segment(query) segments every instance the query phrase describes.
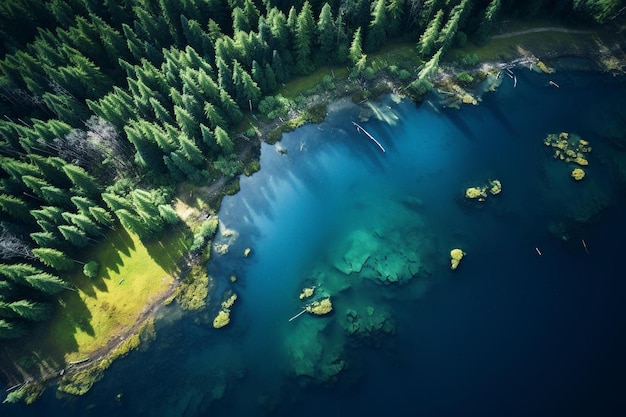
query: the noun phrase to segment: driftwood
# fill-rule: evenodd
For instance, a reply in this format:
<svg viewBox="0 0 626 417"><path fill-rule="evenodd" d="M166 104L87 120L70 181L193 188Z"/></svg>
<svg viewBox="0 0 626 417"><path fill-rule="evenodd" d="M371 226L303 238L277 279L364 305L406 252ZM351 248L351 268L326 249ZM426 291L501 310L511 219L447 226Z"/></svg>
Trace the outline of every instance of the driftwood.
<svg viewBox="0 0 626 417"><path fill-rule="evenodd" d="M382 151L382 152L386 152L383 146L368 132L365 129L355 122L352 122L352 123L356 128L358 132L362 132L378 146Z"/></svg>

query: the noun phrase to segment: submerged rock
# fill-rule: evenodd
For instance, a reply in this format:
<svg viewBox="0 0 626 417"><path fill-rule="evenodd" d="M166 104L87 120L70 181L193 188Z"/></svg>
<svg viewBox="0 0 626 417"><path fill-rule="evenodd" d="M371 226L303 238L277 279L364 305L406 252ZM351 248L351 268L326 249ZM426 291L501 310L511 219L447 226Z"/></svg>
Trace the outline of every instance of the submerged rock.
<svg viewBox="0 0 626 417"><path fill-rule="evenodd" d="M343 340L329 337L324 331L330 322L326 320L304 320L298 322L286 341L286 345L291 371L300 378L301 385L329 383L336 380L347 365L342 357L343 351Z"/></svg>
<svg viewBox="0 0 626 417"><path fill-rule="evenodd" d="M348 309L342 321L342 326L348 335L352 337L354 342L361 344L378 346L386 336L393 334L395 331L395 324L388 313L381 309L377 309L371 306L367 306L364 312L359 313L356 309Z"/></svg>
<svg viewBox="0 0 626 417"><path fill-rule="evenodd" d="M418 242L406 239L408 235L405 230L384 231L384 229L379 232L370 232L363 230L357 230L349 235L344 246L344 253L334 263L335 268L347 275L356 274L364 278L373 279L384 284L405 283L420 272L421 264L419 253L415 248Z"/></svg>

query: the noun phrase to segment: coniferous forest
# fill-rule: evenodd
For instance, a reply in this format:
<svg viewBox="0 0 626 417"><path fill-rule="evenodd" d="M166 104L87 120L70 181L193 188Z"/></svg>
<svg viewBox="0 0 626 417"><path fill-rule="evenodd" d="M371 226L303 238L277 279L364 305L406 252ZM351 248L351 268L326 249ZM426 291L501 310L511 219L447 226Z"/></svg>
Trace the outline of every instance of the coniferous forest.
<svg viewBox="0 0 626 417"><path fill-rule="evenodd" d="M397 39L414 43L422 64L416 84L427 79L436 69L441 57L459 42L484 43L501 17L528 18L539 16L594 24L608 22L624 10L622 0L306 0L11 0L0 3L0 213L0 339L19 338L34 323L50 318L55 294L72 289L64 277L70 271L82 270L88 278L97 274L98 265L86 256L88 249L119 225L148 240L179 220L171 204L177 183L205 184L222 177L233 177L243 172L236 147L244 119L255 114L264 97L270 96L288 80L313 72L317 67L344 65L359 71L365 69L366 55Z"/></svg>

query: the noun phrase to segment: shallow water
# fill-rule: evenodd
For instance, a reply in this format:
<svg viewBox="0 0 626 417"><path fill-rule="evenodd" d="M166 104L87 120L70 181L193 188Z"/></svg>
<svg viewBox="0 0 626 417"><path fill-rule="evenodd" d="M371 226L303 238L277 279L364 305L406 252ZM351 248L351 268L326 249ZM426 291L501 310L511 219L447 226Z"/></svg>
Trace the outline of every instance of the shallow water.
<svg viewBox="0 0 626 417"><path fill-rule="evenodd" d="M280 155L273 146L262 145L261 171L241 181L241 193L223 200L220 230L233 229L236 233L216 240L230 245L226 255L215 254L207 267L217 284L208 310L180 316L175 306L164 310L157 326L157 339L114 365L90 393L79 399L56 399L50 389L35 406L3 406L3 415L106 416L116 413L147 416L341 415L347 413L439 416L622 415L626 410L626 362L623 354L626 344L625 282L622 267L626 173L626 154L611 147L606 137L624 134L624 79L586 73L558 72L559 90L549 86L547 76L520 72L516 89L506 79L499 91L484 96L482 104L457 110L387 100L376 105L389 117L359 122L387 149L385 153L352 126L363 109L346 102L335 103L325 123L307 126L285 135L280 144L288 153ZM542 143L548 133L573 132L588 140L592 146L586 178L578 184L569 177L572 165L552 158L552 150ZM322 318L307 314L288 322L305 304L297 297L303 287L312 285L332 299L334 313ZM503 192L482 203L469 203L463 196L465 189L494 178L502 181ZM210 324L226 289L239 294L228 327L216 331ZM449 251L457 246L468 253L455 272L449 269ZM585 222L571 220L593 215Z"/></svg>

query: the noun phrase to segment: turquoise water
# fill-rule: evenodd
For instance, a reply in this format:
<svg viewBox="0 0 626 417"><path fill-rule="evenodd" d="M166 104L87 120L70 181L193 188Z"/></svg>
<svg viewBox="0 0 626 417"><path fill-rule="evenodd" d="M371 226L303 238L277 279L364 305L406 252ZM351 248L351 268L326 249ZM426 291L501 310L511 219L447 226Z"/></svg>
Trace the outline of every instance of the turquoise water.
<svg viewBox="0 0 626 417"><path fill-rule="evenodd" d="M625 280L622 272L626 162L624 131L626 102L623 78L571 72L557 72L560 89L550 87L546 76L520 71L516 89L506 79L499 91L484 96L482 104L457 110L388 99L374 105L386 119L380 121L366 108L343 102L333 104L327 121L286 134L278 146L262 146L261 171L241 180L241 193L223 200L217 244L228 244L228 253L214 255L207 268L216 281L211 307L199 313L181 315L174 305L160 312L156 340L114 364L103 380L82 398L57 398L50 389L34 407L6 406L7 415L107 416L114 414L147 416L360 415L489 416L623 415L626 410L626 362L623 354L626 344ZM543 141L546 135L563 131L578 134L591 144L586 178L578 184L569 177L573 165L554 159ZM315 285L315 297L331 296L333 313L319 317L307 313L289 322L306 304L297 297L303 288ZM498 178L504 191L480 203L466 201L464 189ZM217 330L210 326L225 292L238 293L228 328ZM456 271L450 271L449 251L461 247L467 254ZM352 126L356 120L382 143L385 153Z"/></svg>

